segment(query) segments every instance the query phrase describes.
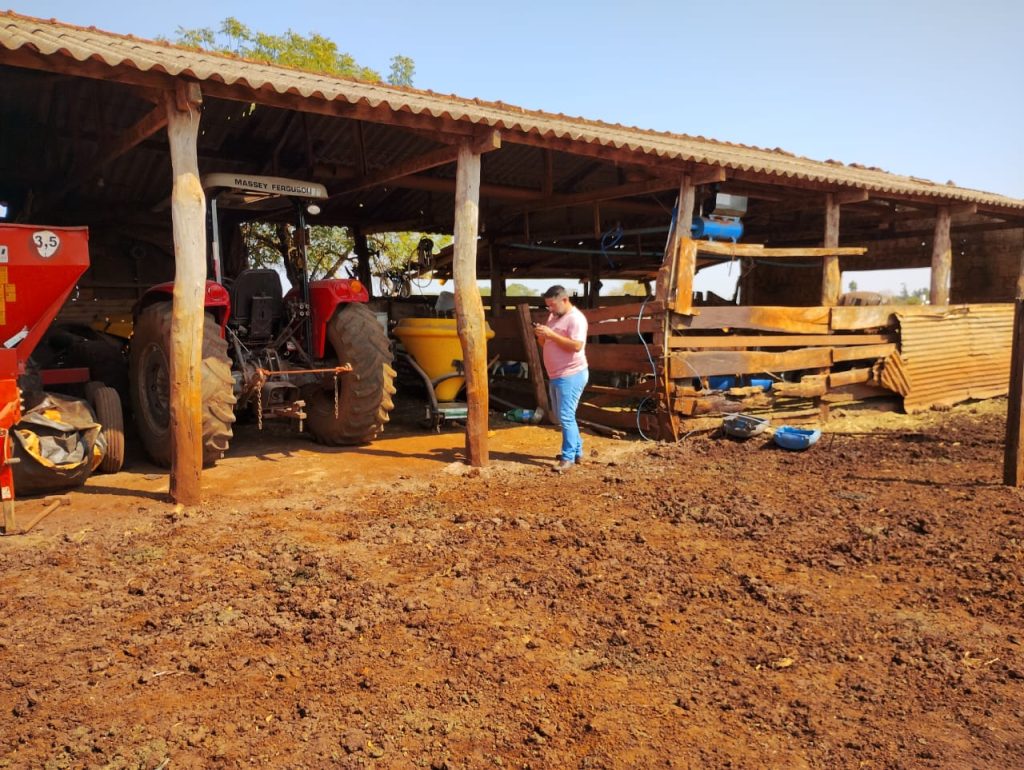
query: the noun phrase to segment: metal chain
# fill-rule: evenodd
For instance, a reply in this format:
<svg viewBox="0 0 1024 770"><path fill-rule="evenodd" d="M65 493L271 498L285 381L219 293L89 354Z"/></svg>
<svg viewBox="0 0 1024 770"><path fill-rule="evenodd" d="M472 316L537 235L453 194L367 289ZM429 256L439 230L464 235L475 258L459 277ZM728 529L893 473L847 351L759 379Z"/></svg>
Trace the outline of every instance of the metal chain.
<svg viewBox="0 0 1024 770"><path fill-rule="evenodd" d="M263 430L263 419L262 396L262 389L265 379L261 371L257 376L256 384L257 408L257 423L259 432Z"/></svg>
<svg viewBox="0 0 1024 770"><path fill-rule="evenodd" d="M334 383L334 417L337 421L339 414L339 400L338 377L337 372L334 376L333 385Z"/></svg>

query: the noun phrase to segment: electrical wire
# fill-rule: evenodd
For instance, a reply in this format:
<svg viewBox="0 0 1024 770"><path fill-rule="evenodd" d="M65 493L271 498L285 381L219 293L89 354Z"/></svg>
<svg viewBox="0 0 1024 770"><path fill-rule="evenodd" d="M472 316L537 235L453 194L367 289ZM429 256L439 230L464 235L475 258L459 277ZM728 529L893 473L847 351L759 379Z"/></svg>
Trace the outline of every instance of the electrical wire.
<svg viewBox="0 0 1024 770"><path fill-rule="evenodd" d="M608 250L615 248L620 244L624 236L624 232L621 224L617 224L602 235L599 244L601 252L611 269L615 269L618 267L608 254Z"/></svg>
<svg viewBox="0 0 1024 770"><path fill-rule="evenodd" d="M657 368L649 347L641 332L641 322L643 318L645 308L650 298L648 294L641 305L637 320L637 334L643 346L649 360L652 370L652 374L654 378L655 387L657 387ZM654 441L642 431L640 415L647 401L651 400L651 396L646 396L640 402L637 407L636 418L637 429L641 437L647 441Z"/></svg>

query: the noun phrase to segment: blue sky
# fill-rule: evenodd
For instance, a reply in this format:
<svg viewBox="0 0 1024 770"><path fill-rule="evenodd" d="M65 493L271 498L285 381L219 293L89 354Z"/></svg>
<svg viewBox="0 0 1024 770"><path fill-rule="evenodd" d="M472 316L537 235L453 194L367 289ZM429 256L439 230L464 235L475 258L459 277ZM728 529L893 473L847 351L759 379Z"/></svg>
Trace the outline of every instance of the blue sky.
<svg viewBox="0 0 1024 770"><path fill-rule="evenodd" d="M629 2L414 2L360 3L301 0L279 3L177 1L173 3L63 0L27 0L12 7L17 12L148 37L172 36L177 27L215 26L229 15L262 32L317 32L331 38L363 64L386 73L390 57L398 52L416 60L415 86L584 117L785 150L820 160L833 159L1024 198L1024 43L1024 3L1017 0L860 0L853 2L734 0L728 3L636 0Z"/></svg>

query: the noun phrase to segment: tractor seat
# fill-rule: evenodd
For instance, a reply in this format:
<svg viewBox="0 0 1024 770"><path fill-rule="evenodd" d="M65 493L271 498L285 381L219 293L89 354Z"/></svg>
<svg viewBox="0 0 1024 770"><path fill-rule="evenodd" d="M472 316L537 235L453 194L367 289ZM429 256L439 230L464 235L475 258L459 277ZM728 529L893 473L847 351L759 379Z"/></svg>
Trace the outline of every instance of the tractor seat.
<svg viewBox="0 0 1024 770"><path fill-rule="evenodd" d="M234 280L230 288L231 310L231 323L235 326L244 326L248 331L247 337L254 339L263 339L270 338L281 319L283 310L282 287L278 273L271 269L252 269L242 271Z"/></svg>

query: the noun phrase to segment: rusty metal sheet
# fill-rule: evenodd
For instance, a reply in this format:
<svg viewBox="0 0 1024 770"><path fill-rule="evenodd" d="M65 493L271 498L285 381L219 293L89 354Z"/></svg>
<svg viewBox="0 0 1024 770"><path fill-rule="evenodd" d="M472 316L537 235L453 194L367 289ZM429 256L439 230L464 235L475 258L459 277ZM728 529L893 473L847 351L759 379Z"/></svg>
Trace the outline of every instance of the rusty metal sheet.
<svg viewBox="0 0 1024 770"><path fill-rule="evenodd" d="M4 63L4 52L25 49L51 56L92 65L100 62L111 69L111 79L116 79L115 69L131 68L144 72L155 72L242 87L252 92L253 102L258 101L261 88L310 100L346 102L486 126L508 131L512 142L516 133L623 150L637 154L842 186L947 201L961 201L1014 210L1024 210L1024 200L888 173L880 169L807 159L779 149L765 149L693 136L654 131L520 108L511 105L302 71L275 65L229 57L50 20L32 18L8 11L0 15L0 63Z"/></svg>
<svg viewBox="0 0 1024 770"><path fill-rule="evenodd" d="M908 413L924 410L936 405L950 405L972 398L986 398L1007 394L1009 382L1013 311L1012 304L980 304L951 308L951 312L943 316L909 315L897 313L901 335L899 373L894 369L892 375L905 381L904 408Z"/></svg>

